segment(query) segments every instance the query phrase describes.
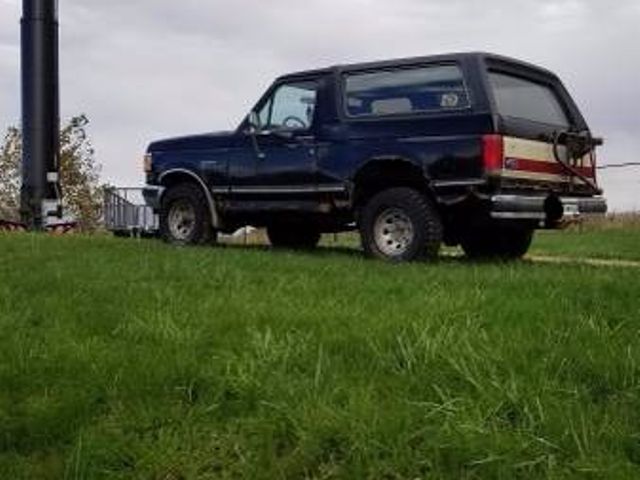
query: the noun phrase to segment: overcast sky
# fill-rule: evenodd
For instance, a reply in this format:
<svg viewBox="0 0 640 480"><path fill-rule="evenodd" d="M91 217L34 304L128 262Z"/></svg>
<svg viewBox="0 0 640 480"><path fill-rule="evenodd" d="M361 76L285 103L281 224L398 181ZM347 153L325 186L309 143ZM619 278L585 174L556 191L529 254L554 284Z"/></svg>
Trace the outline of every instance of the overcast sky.
<svg viewBox="0 0 640 480"><path fill-rule="evenodd" d="M342 63L459 51L481 50L514 56L552 69L564 80L595 133L607 138L599 156L601 163L640 161L640 0L391 0L60 0L62 101L62 118L85 112L91 119L90 133L103 167L104 180L123 186L142 183L141 158L147 143L160 137L234 128L275 76L290 71ZM19 122L19 36L20 0L0 0L0 130ZM603 171L600 178L615 209L640 209L640 168Z"/></svg>

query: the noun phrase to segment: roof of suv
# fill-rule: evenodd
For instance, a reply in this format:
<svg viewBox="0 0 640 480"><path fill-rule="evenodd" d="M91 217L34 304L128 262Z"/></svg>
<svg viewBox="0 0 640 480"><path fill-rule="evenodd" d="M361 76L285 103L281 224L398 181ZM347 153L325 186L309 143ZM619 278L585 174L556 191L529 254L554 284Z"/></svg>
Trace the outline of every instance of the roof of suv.
<svg viewBox="0 0 640 480"><path fill-rule="evenodd" d="M533 64L509 57L485 52L466 52L464 53L454 53L396 59L352 64L336 65L331 67L297 72L284 75L279 78L280 79L295 77L305 77L331 73L339 73L351 71L387 68L424 63L443 62L450 62L471 59L480 61L489 60L505 63L530 70L534 70L545 75L556 76L553 72Z"/></svg>

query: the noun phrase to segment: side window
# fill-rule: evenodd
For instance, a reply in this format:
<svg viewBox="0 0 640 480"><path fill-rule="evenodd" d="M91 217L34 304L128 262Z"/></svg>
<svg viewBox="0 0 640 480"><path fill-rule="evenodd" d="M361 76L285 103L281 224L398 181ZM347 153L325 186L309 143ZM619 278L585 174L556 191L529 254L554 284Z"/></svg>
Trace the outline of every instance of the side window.
<svg viewBox="0 0 640 480"><path fill-rule="evenodd" d="M312 80L311 82L299 82L284 84L278 87L274 93L259 112L259 116L263 127L267 129L306 130L311 128L316 108L318 84Z"/></svg>
<svg viewBox="0 0 640 480"><path fill-rule="evenodd" d="M416 113L418 112L455 110L469 107L469 97L466 89L462 72L457 65L439 65L349 74L345 76L346 109L349 116L381 116Z"/></svg>
<svg viewBox="0 0 640 480"><path fill-rule="evenodd" d="M501 115L529 120L536 122L565 127L569 126L569 120L557 96L550 87L530 80L506 74L490 71L489 76L493 89L498 111Z"/></svg>

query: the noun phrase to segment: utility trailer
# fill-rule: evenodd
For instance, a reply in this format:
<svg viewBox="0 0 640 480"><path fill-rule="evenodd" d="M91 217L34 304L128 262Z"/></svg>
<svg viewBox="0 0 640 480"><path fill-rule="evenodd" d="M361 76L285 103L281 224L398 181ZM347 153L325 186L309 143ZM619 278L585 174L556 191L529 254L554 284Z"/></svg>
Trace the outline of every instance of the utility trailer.
<svg viewBox="0 0 640 480"><path fill-rule="evenodd" d="M159 220L158 215L154 213L153 209L146 204L143 197L143 188L123 188L109 187L104 189L104 222L105 228L116 236L125 237L143 237L145 238L157 236L159 231Z"/></svg>

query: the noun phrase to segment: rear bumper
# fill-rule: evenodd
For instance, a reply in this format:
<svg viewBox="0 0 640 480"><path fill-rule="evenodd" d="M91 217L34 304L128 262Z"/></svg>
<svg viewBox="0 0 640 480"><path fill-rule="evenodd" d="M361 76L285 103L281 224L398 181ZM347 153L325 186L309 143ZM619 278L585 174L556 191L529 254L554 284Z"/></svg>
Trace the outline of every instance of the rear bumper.
<svg viewBox="0 0 640 480"><path fill-rule="evenodd" d="M164 192L164 187L154 186L146 186L142 191L142 193L145 203L150 207L156 212L160 210L161 200L162 195Z"/></svg>
<svg viewBox="0 0 640 480"><path fill-rule="evenodd" d="M577 220L581 217L603 215L607 213L607 203L603 197L561 197L553 195L547 196L507 195L496 195L491 198L491 216L496 219L527 220L536 220L551 225Z"/></svg>

